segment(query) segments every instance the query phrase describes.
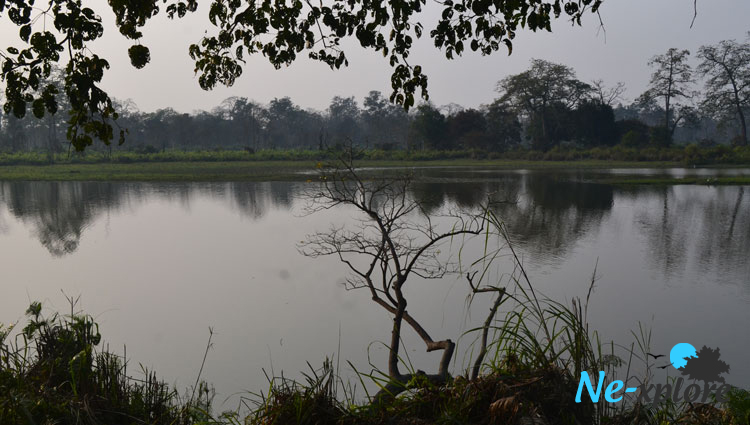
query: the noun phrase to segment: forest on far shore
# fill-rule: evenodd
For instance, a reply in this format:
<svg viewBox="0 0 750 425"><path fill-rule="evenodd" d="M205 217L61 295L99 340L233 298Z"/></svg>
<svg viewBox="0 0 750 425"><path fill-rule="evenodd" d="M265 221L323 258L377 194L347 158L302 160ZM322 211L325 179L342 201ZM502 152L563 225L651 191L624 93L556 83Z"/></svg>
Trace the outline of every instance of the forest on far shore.
<svg viewBox="0 0 750 425"><path fill-rule="evenodd" d="M118 118L114 125L127 131L125 143L120 146L97 143L90 147L91 151L147 154L178 150L243 150L251 153L266 150L322 150L346 144L369 150L390 151L467 151L493 153L529 151L538 153L528 159L553 151L587 150L618 146L625 150L664 149L677 145L694 145L705 148L747 145L746 117L750 111L750 40L743 43L729 40L713 46L703 46L697 53L698 66L692 67L690 51L673 49L652 58L647 64L654 71L648 88L631 102L625 102L625 84L618 83L610 85L601 80L582 82L571 67L535 58L526 71L503 78L494 87L498 97L490 104L468 109L456 104L437 106L426 101L407 112L376 91L370 91L361 104L353 97L334 97L325 111L305 109L288 97L272 99L266 106L241 96L231 97L212 110L181 113L170 108L149 112L141 112L132 101L117 101ZM39 119L30 113L20 119L9 113L0 113L0 152L13 153L34 151L57 154L69 151L66 134L65 99L60 99L60 112ZM63 84L60 72L52 73L52 83Z"/></svg>

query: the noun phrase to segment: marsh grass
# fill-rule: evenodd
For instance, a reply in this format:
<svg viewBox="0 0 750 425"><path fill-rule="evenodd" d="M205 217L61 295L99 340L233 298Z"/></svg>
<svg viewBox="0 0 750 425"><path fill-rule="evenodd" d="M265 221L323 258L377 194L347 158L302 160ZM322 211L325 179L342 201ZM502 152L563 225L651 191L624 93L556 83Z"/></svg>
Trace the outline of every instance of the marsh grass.
<svg viewBox="0 0 750 425"><path fill-rule="evenodd" d="M704 147L693 145L658 148L653 147L635 148L618 145L610 147L598 147L587 149L571 147L556 147L546 152L522 149L500 152L490 152L478 150L395 150L363 149L358 152L356 160L373 161L408 161L497 160L543 162L567 162L586 161L668 163L675 165L691 165L750 164L750 147L734 147L723 145ZM264 149L256 151L226 149L206 150L174 150L142 149L137 146L133 149L115 151L91 149L80 153L75 152L52 154L46 151L0 152L0 165L26 165L128 163L173 162L233 162L294 161L316 161L336 159L342 152L341 147L324 150L308 149Z"/></svg>
<svg viewBox="0 0 750 425"><path fill-rule="evenodd" d="M45 152L0 152L0 180L89 181L257 181L280 180L306 181L314 164L341 156L341 150L306 150L302 149L274 150L269 149L250 152L241 150L190 151L173 150L159 151L121 151L113 153L91 150L84 153L52 154ZM594 148L586 150L556 148L547 152L522 150L503 152L487 152L464 150L452 151L358 150L355 158L357 167L409 167L482 166L500 169L585 169L649 167L659 168L709 165L713 167L750 166L750 148L721 146L709 148L686 147L636 149L616 146L609 148ZM598 180L604 183L621 184L748 184L748 177L688 178L623 177L618 179L608 176Z"/></svg>
<svg viewBox="0 0 750 425"><path fill-rule="evenodd" d="M28 311L28 323L17 333L13 327L0 328L0 423L4 425L29 424L129 424L261 425L392 424L612 424L665 425L669 424L718 425L748 425L750 417L750 392L736 389L730 392L730 400L725 406L676 404L668 400L655 410L635 404L574 403L578 382L576 371L603 368L614 378L622 371L623 362L617 354L615 344L603 344L590 335L585 320L585 303L568 307L527 290L514 295L514 306L493 327L492 354L483 365L482 374L475 381L458 374L442 386L417 377L407 383L408 391L387 402L356 395L357 386L341 378L339 365L327 359L319 369L310 367L301 380L269 375L267 391L242 397L241 408L215 416L211 414L212 390L202 382L183 396L148 371L140 371L141 378L130 377L124 357L98 348L102 340L96 324L89 316L79 314L42 316L40 304L34 302ZM369 380L382 383L387 375L376 370L366 373L355 370L364 389ZM640 344L648 344L648 332L641 328ZM625 352L636 356L632 344Z"/></svg>
<svg viewBox="0 0 750 425"><path fill-rule="evenodd" d="M130 377L126 358L100 348L101 336L98 326L90 316L79 314L61 315L43 316L41 303L32 303L27 312L28 323L16 333L14 326L0 328L0 424L7 425L79 424L83 425L106 424L172 424L177 425L198 423L209 419L212 392L206 384L200 383L189 398L183 397L158 378L154 372L142 368L139 378Z"/></svg>

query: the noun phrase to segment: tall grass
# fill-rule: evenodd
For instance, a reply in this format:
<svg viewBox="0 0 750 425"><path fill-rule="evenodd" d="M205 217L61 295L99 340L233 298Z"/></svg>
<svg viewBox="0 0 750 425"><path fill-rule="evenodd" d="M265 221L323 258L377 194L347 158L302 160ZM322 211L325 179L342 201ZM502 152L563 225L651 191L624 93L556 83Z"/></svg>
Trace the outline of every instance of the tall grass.
<svg viewBox="0 0 750 425"><path fill-rule="evenodd" d="M79 314L59 315L44 317L41 304L33 302L27 311L28 323L17 332L12 325L0 329L0 425L57 424L97 425L102 424L171 424L178 425L199 423L210 419L211 390L204 384L199 384L197 392L186 398L157 378L156 374L145 369L141 371L142 377L137 379L130 376L126 359L99 347L101 340L98 326L89 315Z"/></svg>
<svg viewBox="0 0 750 425"><path fill-rule="evenodd" d="M376 149L362 150L356 159L379 161L425 161L463 159L486 160L559 161L584 161L588 160L638 162L670 162L689 165L736 164L750 164L750 147L733 147L722 145L711 147L700 147L693 145L658 148L652 147L634 148L619 146L611 147L596 147L588 149L556 147L546 152L521 149L504 152L490 152L478 150L380 150ZM103 163L184 162L276 161L317 161L337 158L340 152L308 149L267 149L255 151L237 150L167 150L163 151L141 150L119 150L114 152L92 149L81 153L67 153L53 154L42 151L20 152L0 152L0 165L94 164Z"/></svg>
<svg viewBox="0 0 750 425"><path fill-rule="evenodd" d="M206 384L199 384L194 391L183 396L158 379L154 373L143 370L140 380L129 376L127 362L123 357L98 348L102 340L96 324L89 316L78 314L43 318L40 304L34 302L28 311L28 324L21 330L0 327L0 424L113 424L237 425L409 424L633 424L646 425L691 424L747 425L750 418L750 393L735 388L730 394L730 402L721 409L708 405L678 405L668 400L654 410L636 404L574 403L578 382L576 372L584 370L606 370L613 380L623 368L613 345L602 344L589 333L585 319L585 305L578 302L570 308L523 287L510 300L514 305L493 326L495 337L491 344L491 355L483 365L483 374L473 380L459 374L441 386L417 377L408 383L409 391L386 403L356 397L354 386L340 378L338 367L328 359L320 369L310 368L301 381L281 377L270 377L267 391L242 398L244 409L226 412L216 416L211 415L211 392ZM387 375L376 372L359 373L361 383Z"/></svg>

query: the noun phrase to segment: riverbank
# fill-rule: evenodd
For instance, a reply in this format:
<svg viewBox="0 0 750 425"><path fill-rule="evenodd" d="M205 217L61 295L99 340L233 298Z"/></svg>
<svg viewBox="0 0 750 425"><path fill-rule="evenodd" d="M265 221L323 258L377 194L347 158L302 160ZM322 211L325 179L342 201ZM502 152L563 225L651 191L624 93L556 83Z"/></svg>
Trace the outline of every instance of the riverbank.
<svg viewBox="0 0 750 425"><path fill-rule="evenodd" d="M260 162L234 161L232 162L175 162L113 163L79 164L25 165L0 166L0 180L13 181L23 180L30 181L271 181L306 180L302 172L314 170L315 162L307 161L268 161Z"/></svg>
<svg viewBox="0 0 750 425"><path fill-rule="evenodd" d="M562 425L570 423L624 425L747 425L750 414L750 393L741 389L731 389L727 402L709 404L664 402L655 408L639 404L616 404L603 401L575 403L579 374L549 355L546 344L513 347L503 359L485 364L487 373L471 380L459 375L442 384L415 378L407 383L408 396L377 396L358 401L350 386L342 381L333 362L327 359L322 368L308 371L303 382L281 377L270 378L268 392L259 395L248 394L244 404L246 408L215 415L212 411L214 395L211 386L200 380L200 372L194 388L182 393L160 379L153 371L143 370L144 378L134 378L129 374L128 359L107 351L97 324L91 316L81 314L44 316L41 303L31 303L20 338L13 338L14 326L0 326L0 423L9 425L30 423L123 424L138 423L184 425L260 425L273 424L306 425L334 424L403 425L444 423L467 424L519 424ZM564 328L576 334L577 345L556 334L562 353L586 364L590 355L597 365L601 362L585 333L585 328L572 321ZM563 308L552 314L573 318L575 313ZM360 379L384 379L375 372L371 375L359 373ZM522 317L518 324L525 336L527 320ZM209 337L206 354L212 345ZM492 343L502 344L502 339Z"/></svg>
<svg viewBox="0 0 750 425"><path fill-rule="evenodd" d="M468 163L484 160L504 162L563 162L568 163L596 161L622 163L646 163L651 164L668 163L681 166L725 166L750 165L750 147L733 147L725 145L702 147L695 145L664 147L627 147L619 145L610 147L597 147L586 149L571 147L556 147L546 152L523 149L500 152L477 150L404 150L358 149L354 152L355 160L397 162L423 162L456 161ZM187 162L224 162L307 161L314 162L336 159L343 153L342 149L319 150L315 149L207 150L178 150L170 149L160 150L150 146L135 146L128 150L88 150L84 152L70 152L53 154L43 151L13 152L0 152L0 166L13 165L90 164L111 164Z"/></svg>
<svg viewBox="0 0 750 425"><path fill-rule="evenodd" d="M622 186L653 186L676 185L704 185L708 186L735 185L739 186L744 185L750 185L750 176L701 176L679 177L659 176L655 177L651 176L645 176L641 177L635 176L626 176L615 178L603 178L596 181L600 183Z"/></svg>
<svg viewBox="0 0 750 425"><path fill-rule="evenodd" d="M0 181L163 181L167 182L194 181L305 181L312 178L317 162L306 160L292 161L202 161L168 162L104 163L85 164L77 163L42 165L12 165L0 166ZM642 168L657 169L680 168L685 166L674 162L639 162L594 160L562 161L488 160L453 159L449 160L415 161L378 160L362 160L356 162L357 166L365 168L416 168L423 169L449 167L479 168L501 170L574 170L637 169ZM624 174L619 176L605 175L594 178L597 183L621 185L750 185L750 176L694 176L682 177ZM750 166L732 166L740 169Z"/></svg>
<svg viewBox="0 0 750 425"><path fill-rule="evenodd" d="M202 161L111 163L74 163L43 165L10 165L0 166L0 180L11 181L25 180L30 181L306 181L318 162L309 160L292 161ZM594 160L564 161L488 160L453 159L449 160L415 161L378 160L362 160L356 162L357 166L366 168L443 167L479 167L503 170L531 169L554 170L569 170L573 169L588 170L619 168L655 168L662 169L680 167L684 165L673 162L639 162ZM635 178L624 176L619 179L609 179L602 182L616 184L749 184L750 178L741 176L709 178L671 178L667 177L651 178Z"/></svg>

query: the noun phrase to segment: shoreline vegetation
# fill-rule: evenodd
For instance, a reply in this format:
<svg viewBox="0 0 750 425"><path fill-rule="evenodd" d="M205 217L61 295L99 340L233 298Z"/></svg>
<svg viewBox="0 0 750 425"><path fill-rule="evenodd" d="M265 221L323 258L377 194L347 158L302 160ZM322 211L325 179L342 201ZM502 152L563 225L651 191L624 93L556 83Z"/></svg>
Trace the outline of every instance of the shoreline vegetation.
<svg viewBox="0 0 750 425"><path fill-rule="evenodd" d="M324 189L311 194L310 213L343 205L354 206L380 227L371 237L359 228L343 232L315 233L299 246L306 257L336 255L364 280L348 282L348 289L371 288L373 300L394 316L387 371L371 364L367 372L342 358L326 359L321 368L311 367L296 380L282 376L269 376L265 392L242 394L238 409L215 413L213 388L201 376L212 345L212 329L194 385L182 391L162 381L152 370L131 371L128 356L109 352L94 318L77 310L77 298L69 298L70 314L43 313L41 303L31 303L21 324L0 325L0 425L40 424L111 425L350 425L495 424L524 425L748 425L750 418L750 391L732 386L725 400L717 396L700 403L671 398L671 384L660 383L652 368L651 331L641 325L630 343L604 341L590 323L587 311L596 280L595 267L586 297L558 302L535 290L513 246L505 225L488 207L473 215L455 213L456 223L445 232L426 216L426 225L413 224L408 214L425 210L405 196L411 177L364 180L350 160L337 168L318 166ZM433 340L419 321L407 312L404 287L410 275L426 279L443 277L446 273L465 274L469 292L466 309L482 292L495 298L483 325L463 332L457 339ZM422 338L428 352L443 349L438 375L415 369L404 350L400 353L402 322ZM619 380L646 388L645 394L622 395L622 402L607 402L602 396L576 402L584 373L600 372L598 386L608 388ZM485 245L480 259L464 266L439 256L440 249L466 243L465 236ZM358 270L350 260L374 252L375 260ZM467 350L469 360L450 366L453 349ZM342 359L358 378L347 382L341 374ZM502 273L495 259L510 258L512 267ZM395 272L388 268L398 261ZM417 232L426 238L413 237Z"/></svg>
<svg viewBox="0 0 750 425"><path fill-rule="evenodd" d="M120 152L110 155L104 152L88 151L82 154L75 153L51 155L45 152L0 153L0 180L71 181L267 181L272 180L305 181L317 162L327 160L337 155L335 151L301 150L223 151L187 151L170 150L161 152ZM547 152L529 151L492 152L476 151L400 151L362 150L356 159L357 167L489 167L499 169L550 169L662 168L705 167L719 168L750 167L750 148L724 146L705 148L689 146L658 149L598 148L586 150L553 149ZM599 182L608 184L635 185L681 184L736 185L750 184L750 176L689 177L651 176L625 176L605 176Z"/></svg>
<svg viewBox="0 0 750 425"><path fill-rule="evenodd" d="M509 311L503 324L493 329L492 353L482 366L483 373L471 380L461 373L440 384L416 377L405 384L405 395L385 400L369 393L364 399L351 382L344 382L333 359L326 359L319 369L311 367L298 381L285 377L269 377L267 392L244 394L237 410L214 411L215 390L199 374L194 386L180 391L164 381L152 370L130 371L132 360L108 350L97 324L91 316L74 310L75 304L71 300L71 313L44 315L41 303L33 302L26 312L26 322L0 327L0 422L4 425L48 424L117 425L145 424L154 425L379 425L448 424L483 425L488 424L589 425L747 425L750 421L750 391L735 387L728 393L727 402L691 403L664 398L654 407L635 398L624 403L589 402L575 403L580 367L599 368L616 377L622 361L644 361L647 355L630 350L622 354L588 334L588 324L580 304L569 308L550 300L525 298L518 309ZM538 319L559 327L560 333L550 342L539 336ZM368 373L355 370L362 385L369 379L384 388L387 374L376 370ZM641 327L637 344L648 344L651 335Z"/></svg>

